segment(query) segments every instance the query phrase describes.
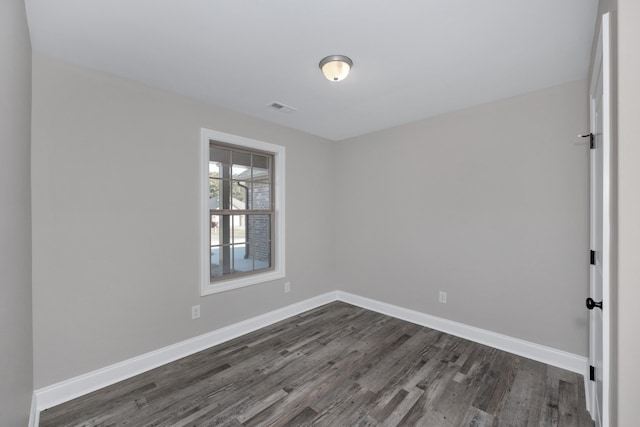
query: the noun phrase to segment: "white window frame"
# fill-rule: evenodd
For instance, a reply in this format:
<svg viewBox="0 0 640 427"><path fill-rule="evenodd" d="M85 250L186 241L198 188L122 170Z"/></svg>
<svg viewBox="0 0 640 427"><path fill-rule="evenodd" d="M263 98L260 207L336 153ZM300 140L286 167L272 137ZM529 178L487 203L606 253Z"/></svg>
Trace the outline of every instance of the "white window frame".
<svg viewBox="0 0 640 427"><path fill-rule="evenodd" d="M200 270L201 296L213 294L284 278L285 272L285 147L274 144L208 129L201 128L200 173ZM209 181L209 147L210 141L215 141L270 153L274 155L274 195L275 199L274 214L274 229L273 233L274 245L274 268L270 270L240 277L231 277L227 280L210 281L210 265L211 261L210 244Z"/></svg>

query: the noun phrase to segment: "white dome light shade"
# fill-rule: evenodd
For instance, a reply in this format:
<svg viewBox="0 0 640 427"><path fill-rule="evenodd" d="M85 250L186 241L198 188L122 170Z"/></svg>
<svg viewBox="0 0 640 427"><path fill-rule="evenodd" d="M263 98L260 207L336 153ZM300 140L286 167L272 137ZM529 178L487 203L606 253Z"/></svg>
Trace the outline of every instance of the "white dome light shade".
<svg viewBox="0 0 640 427"><path fill-rule="evenodd" d="M320 61L319 66L326 78L331 81L340 81L347 77L353 64L351 59L342 55L332 55L324 58Z"/></svg>

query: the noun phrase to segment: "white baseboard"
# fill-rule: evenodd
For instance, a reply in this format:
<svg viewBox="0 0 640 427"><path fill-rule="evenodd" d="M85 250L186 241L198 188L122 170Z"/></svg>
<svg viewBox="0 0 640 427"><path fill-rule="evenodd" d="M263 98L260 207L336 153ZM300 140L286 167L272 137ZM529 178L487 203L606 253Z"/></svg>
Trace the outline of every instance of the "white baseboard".
<svg viewBox="0 0 640 427"><path fill-rule="evenodd" d="M293 304L211 332L94 371L36 390L32 404L32 414L29 425L34 427L38 425L39 412L78 397L178 359L195 353L328 303L338 300L457 336L538 361L584 375L587 362L585 357L452 321L371 299L340 291L334 291Z"/></svg>
<svg viewBox="0 0 640 427"><path fill-rule="evenodd" d="M341 291L337 291L337 299L361 307L407 321L434 329L521 356L584 375L587 364L587 358L550 347L526 341L475 327L382 302Z"/></svg>
<svg viewBox="0 0 640 427"><path fill-rule="evenodd" d="M208 333L93 371L46 387L36 390L35 396L37 412L44 410L91 392L200 351L230 340L293 316L336 300L336 292L334 291L290 305Z"/></svg>

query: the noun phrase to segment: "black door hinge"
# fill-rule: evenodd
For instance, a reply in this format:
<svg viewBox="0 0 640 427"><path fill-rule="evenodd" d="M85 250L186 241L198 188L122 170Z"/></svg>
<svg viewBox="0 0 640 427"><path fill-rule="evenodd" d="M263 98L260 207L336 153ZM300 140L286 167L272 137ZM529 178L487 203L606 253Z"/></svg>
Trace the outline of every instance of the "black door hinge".
<svg viewBox="0 0 640 427"><path fill-rule="evenodd" d="M589 142L590 140L589 146L590 144L590 149L595 149L595 140L593 132L588 134L582 134L578 135L579 137L584 138L589 137Z"/></svg>
<svg viewBox="0 0 640 427"><path fill-rule="evenodd" d="M596 263L596 252L594 250L590 250L590 265L595 265Z"/></svg>
<svg viewBox="0 0 640 427"><path fill-rule="evenodd" d="M590 371L589 375L590 377L590 381L595 381L595 367L590 365Z"/></svg>

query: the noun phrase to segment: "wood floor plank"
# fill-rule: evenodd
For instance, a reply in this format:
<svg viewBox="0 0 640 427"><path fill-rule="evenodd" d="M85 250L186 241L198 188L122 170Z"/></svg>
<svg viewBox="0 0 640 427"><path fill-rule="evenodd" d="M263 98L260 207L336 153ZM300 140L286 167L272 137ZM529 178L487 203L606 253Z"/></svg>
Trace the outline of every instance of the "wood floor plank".
<svg viewBox="0 0 640 427"><path fill-rule="evenodd" d="M577 427L584 425L585 419L583 411L579 411L579 404L577 401L576 396L580 396L579 385L573 382L568 382L560 379L559 384L559 398L558 402L559 420L559 425Z"/></svg>
<svg viewBox="0 0 640 427"><path fill-rule="evenodd" d="M153 427L220 426L421 426L433 427L562 426L594 426L585 409L583 376L341 302L334 302L298 315L42 412L40 416L40 427L136 426Z"/></svg>
<svg viewBox="0 0 640 427"><path fill-rule="evenodd" d="M381 420L381 425L390 427L394 427L402 424L406 415L420 398L425 394L425 390L414 388L410 390L393 410L385 419Z"/></svg>
<svg viewBox="0 0 640 427"><path fill-rule="evenodd" d="M470 407L467 411L464 418L460 424L461 426L476 427L492 427L494 424L494 417L491 415L474 407Z"/></svg>
<svg viewBox="0 0 640 427"><path fill-rule="evenodd" d="M504 352L496 351L491 364L483 377L483 381L478 384L479 392L473 402L473 407L487 413L495 413L499 405L504 399L513 382L517 368L517 360L514 356Z"/></svg>
<svg viewBox="0 0 640 427"><path fill-rule="evenodd" d="M318 412L318 416L313 421L314 425L323 426L333 426L346 424L346 420L350 419L365 403L372 401L375 397L375 393L369 390L361 388L357 384L353 383L350 394L341 399L332 399L331 406L325 406L322 410Z"/></svg>
<svg viewBox="0 0 640 427"><path fill-rule="evenodd" d="M540 374L539 367L540 363L526 359L519 359L519 368L508 393L503 401L504 405L498 410L498 417L503 425L518 426L527 426L532 424L528 421L533 413L538 413L537 409L534 405L538 403L535 396L541 392L538 381L542 379L533 374Z"/></svg>

